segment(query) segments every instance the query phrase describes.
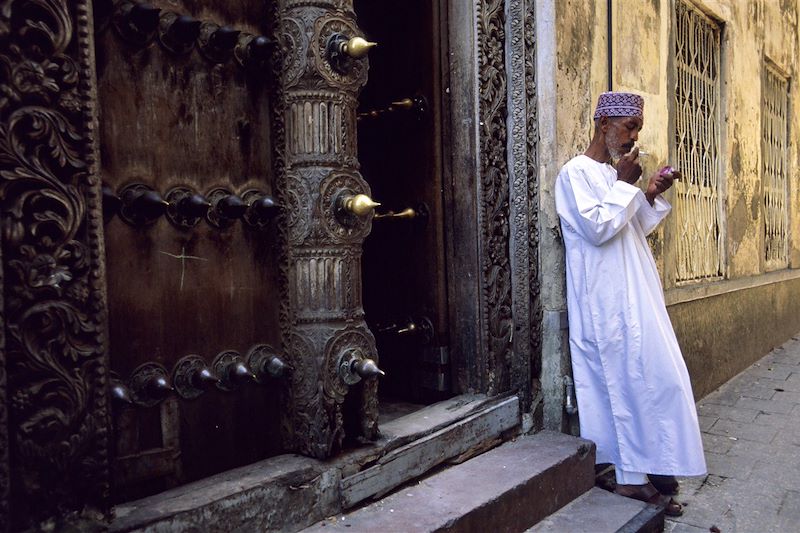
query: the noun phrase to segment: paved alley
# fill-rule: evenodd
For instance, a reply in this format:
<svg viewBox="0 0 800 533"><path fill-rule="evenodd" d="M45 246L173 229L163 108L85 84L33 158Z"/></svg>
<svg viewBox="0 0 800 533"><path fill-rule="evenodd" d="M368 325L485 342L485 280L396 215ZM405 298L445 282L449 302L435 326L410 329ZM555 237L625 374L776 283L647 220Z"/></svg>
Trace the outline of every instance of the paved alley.
<svg viewBox="0 0 800 533"><path fill-rule="evenodd" d="M724 532L742 532L800 531L800 334L775 350L698 403L698 411L708 466L708 477L683 480L678 501L685 504L684 516L667 521L665 531L669 533L692 533L707 532L715 527Z"/></svg>

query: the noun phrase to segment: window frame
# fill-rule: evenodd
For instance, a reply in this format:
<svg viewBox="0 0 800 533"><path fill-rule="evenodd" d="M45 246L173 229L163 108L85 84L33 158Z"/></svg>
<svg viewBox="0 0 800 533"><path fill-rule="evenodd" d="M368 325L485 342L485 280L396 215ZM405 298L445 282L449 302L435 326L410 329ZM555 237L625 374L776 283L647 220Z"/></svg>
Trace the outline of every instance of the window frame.
<svg viewBox="0 0 800 533"><path fill-rule="evenodd" d="M791 172L789 172L790 162L789 152L791 144L791 77L773 61L769 57L764 56L761 65L761 123L760 134L761 154L760 175L762 192L761 197L761 213L762 259L765 272L789 268L790 258L790 244L791 238L790 213L791 209L790 186ZM782 154L783 186L783 210L782 214L784 231L782 247L783 256L779 258L770 258L768 254L767 229L767 195L769 191L766 186L767 173L766 142L764 138L767 115L767 102L765 93L768 87L768 78L771 75L784 84L783 91L784 102L783 131L784 138Z"/></svg>
<svg viewBox="0 0 800 533"><path fill-rule="evenodd" d="M682 256L680 251L684 234L681 229L687 219L682 212L684 200L678 195L688 196L681 189L686 187L686 182L676 182L672 196L675 211L667 231L667 237L673 244L667 248L665 259L667 270L666 282L670 286L681 286L718 281L728 277L728 267L726 243L727 233L725 164L726 160L726 137L723 133L723 128L727 127L723 119L726 113L726 99L725 84L727 72L726 42L727 38L725 22L691 0L673 0L671 4L671 26L668 80L671 91L669 98L669 160L679 166L678 126L682 124L682 118L679 114L678 95L680 76L680 64L678 54L678 4L714 27L715 43L715 70L714 89L716 100L712 118L715 127L714 140L716 156L712 166L716 175L716 188L700 188L696 197L712 197L716 219L716 240L718 273L681 274L681 264L694 258ZM688 169L682 169L685 177Z"/></svg>

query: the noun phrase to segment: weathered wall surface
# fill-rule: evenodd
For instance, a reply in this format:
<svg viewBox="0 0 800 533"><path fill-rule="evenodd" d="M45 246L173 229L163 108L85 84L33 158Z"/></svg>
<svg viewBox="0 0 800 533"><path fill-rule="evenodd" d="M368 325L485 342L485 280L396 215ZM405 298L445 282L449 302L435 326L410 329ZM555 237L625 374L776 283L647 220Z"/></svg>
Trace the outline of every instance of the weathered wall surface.
<svg viewBox="0 0 800 533"><path fill-rule="evenodd" d="M668 310L676 331L692 380L695 398L702 398L768 352L800 331L800 278L780 283L774 283L727 293L670 306Z"/></svg>
<svg viewBox="0 0 800 533"><path fill-rule="evenodd" d="M713 282L675 283L676 224L674 215L650 239L665 287L669 309L699 397L706 394L800 329L800 269L800 243L800 154L797 143L800 126L800 48L797 0L697 0L692 4L722 26L720 136L724 277ZM673 17L675 0L613 0L610 33L605 0L555 1L556 91L554 169L544 172L542 200L543 221L558 222L550 189L560 166L587 147L592 132L591 114L598 95L609 87L607 41L610 35L612 50L611 84L614 90L637 92L645 98L645 122L639 145L651 155L642 158L645 176L672 162L674 106ZM764 258L764 219L761 141L761 75L766 60L790 78L790 147L788 158L790 171L790 245L789 270L778 276L768 276ZM554 269L563 269L561 241L554 238L550 249L540 255ZM563 295L563 273L549 289L552 302Z"/></svg>
<svg viewBox="0 0 800 533"><path fill-rule="evenodd" d="M607 14L605 2L588 2L584 0L556 1L556 18L557 72L558 88L557 95L559 115L557 121L557 141L558 157L561 163L582 152L590 140L593 108L597 95L607 88L607 74L606 70L607 46L606 20Z"/></svg>
<svg viewBox="0 0 800 533"><path fill-rule="evenodd" d="M605 3L580 0L536 0L538 118L540 137L539 143L540 209L540 282L543 313L541 386L544 398L543 415L545 429L566 430L570 422L563 409L564 397L563 376L571 373L569 361L566 324L566 300L564 255L558 217L555 210L553 187L560 166L570 158L580 153L589 142L592 100L607 84L606 66L607 44L604 22L607 16Z"/></svg>
<svg viewBox="0 0 800 533"><path fill-rule="evenodd" d="M726 190L727 237L726 244L729 277L733 278L758 274L761 270L761 251L763 243L761 228L762 220L761 206L760 167L761 136L760 127L761 94L760 79L762 65L758 31L763 21L759 25L758 5L754 3L735 3L730 6L730 11L714 17L722 19L725 24L724 36L722 45L724 50L723 77L725 87L722 98L728 102L723 108L727 127L721 130L726 139L727 153L722 151L724 172L723 185Z"/></svg>

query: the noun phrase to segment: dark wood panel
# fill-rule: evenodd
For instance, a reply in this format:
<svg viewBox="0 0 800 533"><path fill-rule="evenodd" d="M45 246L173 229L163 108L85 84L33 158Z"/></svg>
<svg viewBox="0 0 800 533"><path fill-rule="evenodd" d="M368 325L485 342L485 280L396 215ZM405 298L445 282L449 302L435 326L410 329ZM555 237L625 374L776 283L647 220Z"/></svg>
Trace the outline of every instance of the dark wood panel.
<svg viewBox="0 0 800 533"><path fill-rule="evenodd" d="M239 193L252 187L274 196L271 154L269 80L245 71L233 61L215 65L195 50L178 56L155 43L142 47L126 43L110 26L97 35L97 61L100 113L100 142L103 180L116 191L133 182L142 182L164 195L174 186L185 186L202 194L217 186ZM194 229L178 229L163 217L151 226L136 228L115 217L106 226L106 243L111 369L124 379L142 362L160 362L170 373L179 357L198 353L209 365L221 350L236 350L244 355L252 344L266 343L279 347L276 227L256 230L238 222L221 231L202 220ZM175 471L164 479L116 489L117 500L138 496L175 483L200 478L280 452L278 401L280 382L267 386L251 384L231 393L212 389L196 400L177 399L176 412L167 417L162 407L115 409L116 439L123 442L127 465L139 453L143 462L172 434L177 436ZM156 6L260 35L269 8L264 1L152 2Z"/></svg>
<svg viewBox="0 0 800 533"><path fill-rule="evenodd" d="M195 50L185 55L171 54L156 44L143 48L126 44L109 28L99 35L97 41L97 65L100 93L103 170L107 180L120 184L135 178L155 179L167 186L171 181L192 180L201 188L228 182L238 186L250 180L266 184L270 171L269 109L265 79L248 75L234 63L214 64L205 59ZM235 29L258 32L252 25L232 24ZM263 9L251 12L254 20L264 17Z"/></svg>

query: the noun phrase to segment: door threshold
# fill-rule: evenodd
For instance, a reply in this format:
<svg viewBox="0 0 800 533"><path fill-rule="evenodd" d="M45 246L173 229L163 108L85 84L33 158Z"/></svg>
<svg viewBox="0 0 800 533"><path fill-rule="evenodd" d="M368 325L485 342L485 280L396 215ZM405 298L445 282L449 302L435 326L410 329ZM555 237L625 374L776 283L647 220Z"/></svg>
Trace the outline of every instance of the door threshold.
<svg viewBox="0 0 800 533"><path fill-rule="evenodd" d="M386 424L396 419L410 414L424 408L427 404L414 403L410 402L390 400L386 399L379 399L379 427L382 427Z"/></svg>
<svg viewBox="0 0 800 533"><path fill-rule="evenodd" d="M445 462L485 443L503 437L520 426L519 400L516 396L494 397L473 394L459 396L428 406L390 421L381 426L381 439L359 448L349 450L332 459L324 461L292 454L281 455L215 475L159 494L114 506L110 532L213 530L237 531L264 530L297 531L326 517L338 514L366 499L379 496Z"/></svg>

